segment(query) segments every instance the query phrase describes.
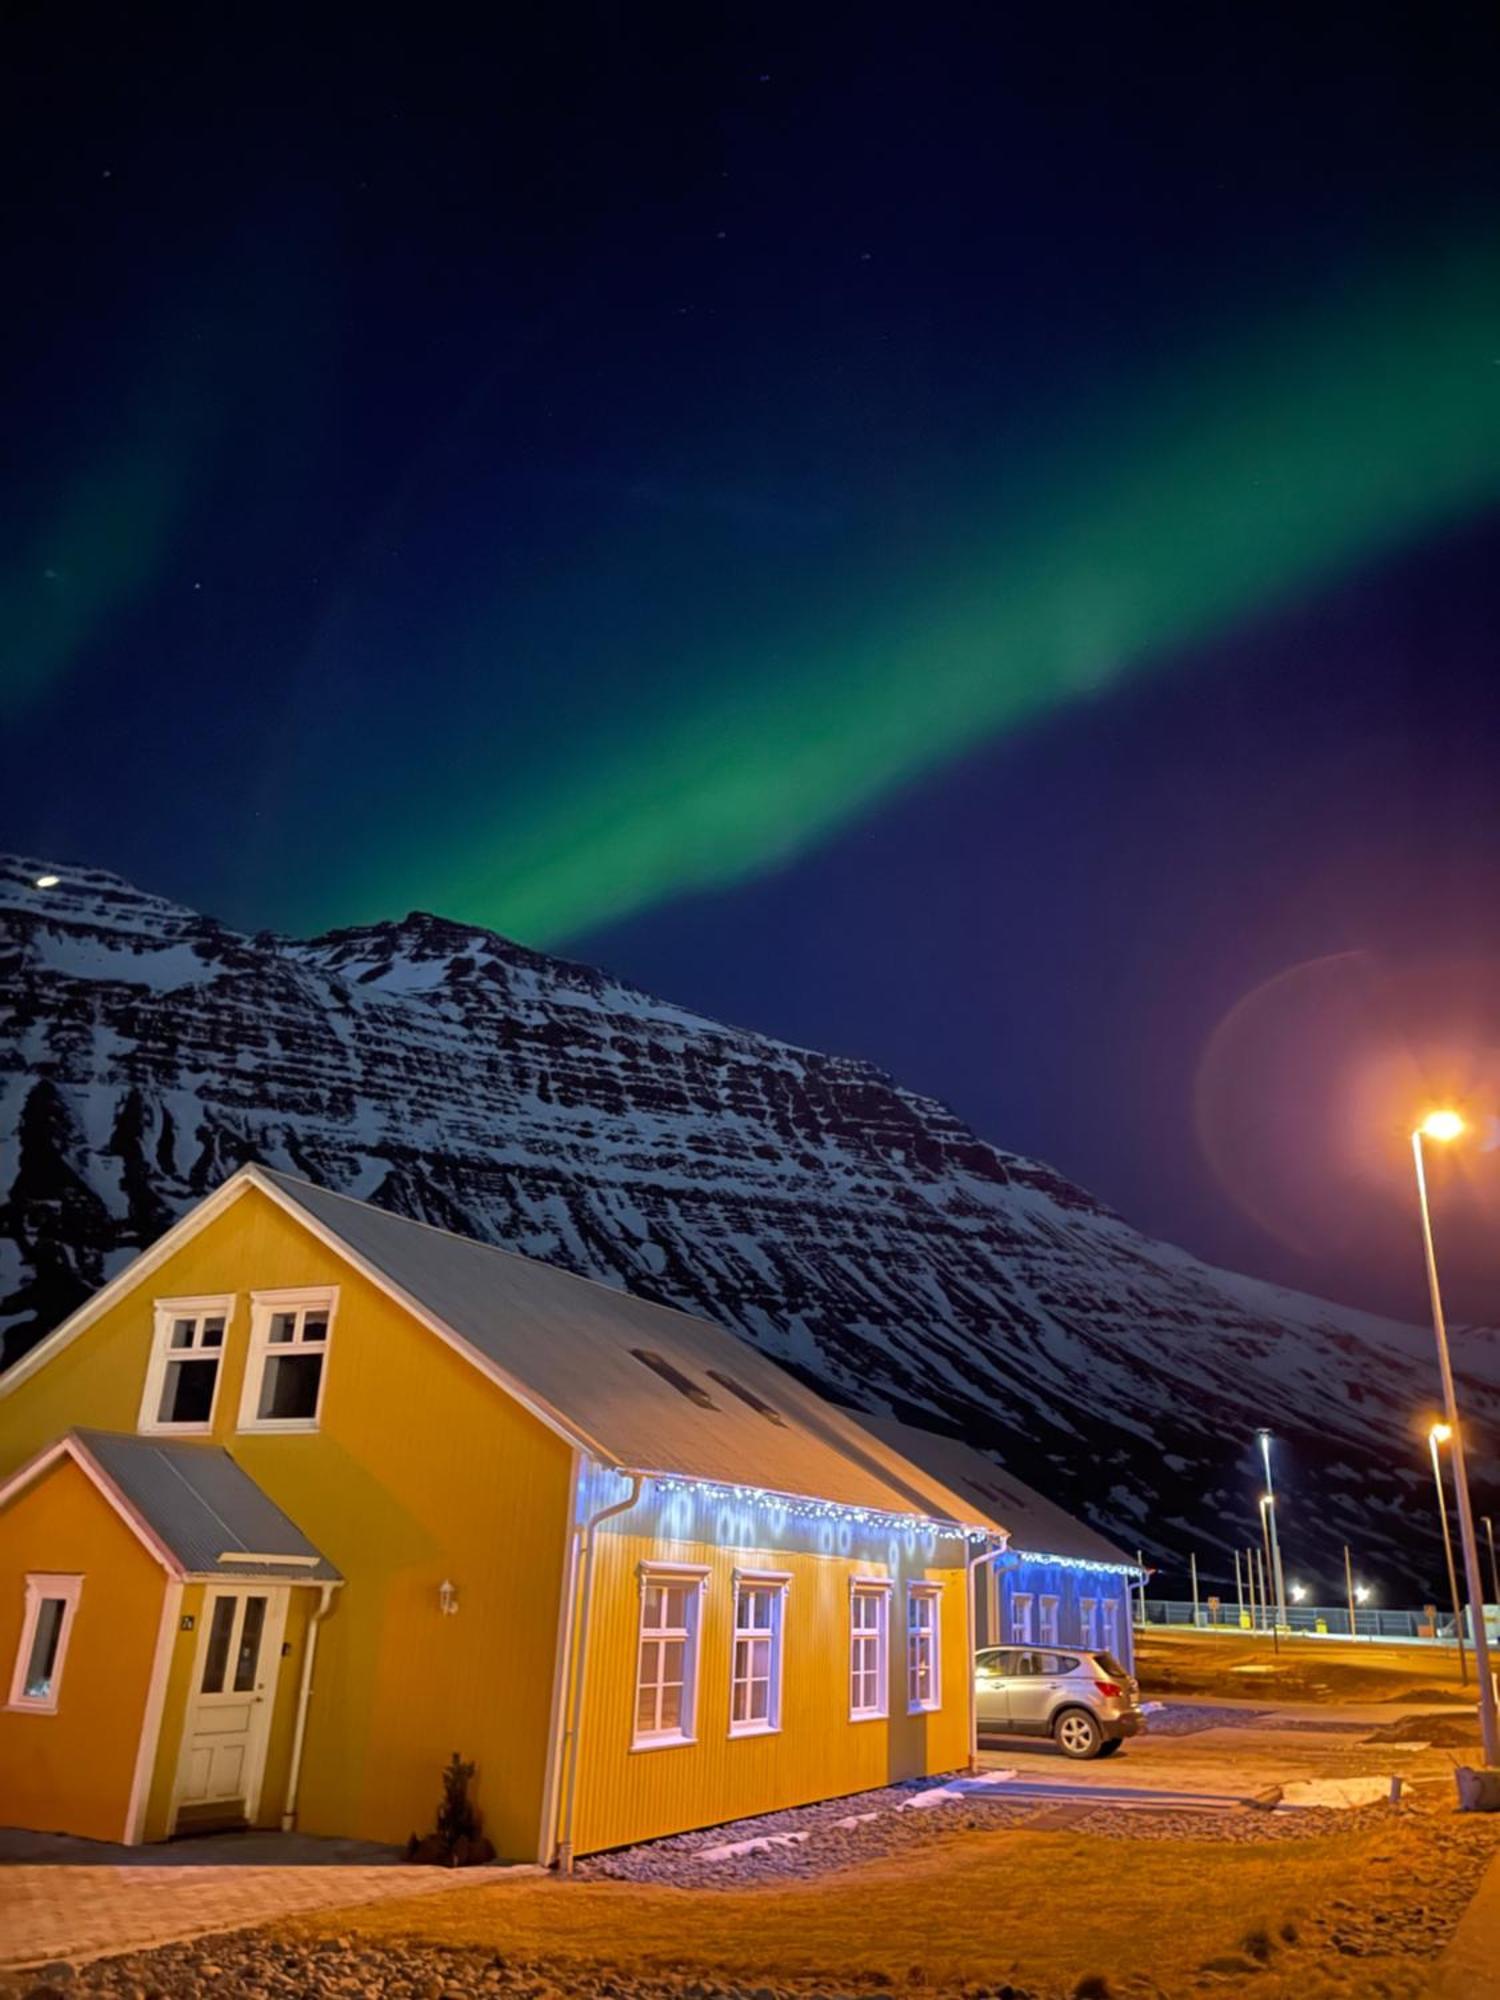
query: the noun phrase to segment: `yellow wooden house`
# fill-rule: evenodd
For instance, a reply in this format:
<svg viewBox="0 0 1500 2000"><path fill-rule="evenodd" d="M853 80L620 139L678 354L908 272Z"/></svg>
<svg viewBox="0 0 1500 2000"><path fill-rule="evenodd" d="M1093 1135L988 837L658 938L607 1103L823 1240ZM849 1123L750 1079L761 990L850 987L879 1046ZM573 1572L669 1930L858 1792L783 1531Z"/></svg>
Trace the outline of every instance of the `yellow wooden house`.
<svg viewBox="0 0 1500 2000"><path fill-rule="evenodd" d="M723 1330L534 1261L403 1219L267 1169L235 1173L0 1380L0 1670L11 1678L0 1720L0 1822L135 1843L204 1827L253 1824L395 1842L432 1824L441 1768L453 1750L474 1761L487 1832L504 1858L556 1859L966 1765L971 1753L973 1579L1007 1539L1002 1513L970 1487L966 1496Z"/></svg>

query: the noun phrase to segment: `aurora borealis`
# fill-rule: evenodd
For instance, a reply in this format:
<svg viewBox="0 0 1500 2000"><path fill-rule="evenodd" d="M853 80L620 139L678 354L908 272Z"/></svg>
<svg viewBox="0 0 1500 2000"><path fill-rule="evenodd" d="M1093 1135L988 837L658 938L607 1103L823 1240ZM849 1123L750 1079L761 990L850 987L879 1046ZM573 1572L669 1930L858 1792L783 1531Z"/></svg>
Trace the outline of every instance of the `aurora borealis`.
<svg viewBox="0 0 1500 2000"><path fill-rule="evenodd" d="M1039 712L1165 662L1250 609L1263 612L1339 572L1500 500L1500 374L1488 352L1500 322L1500 238L1482 238L1449 257L1398 264L1362 290L1277 319L1204 353L1173 358L1164 385L1122 424L1103 410L1080 413L1086 444L1036 468L1026 504L998 523L962 569L914 580L810 638L773 630L731 642L660 710L643 700L595 757L576 759L567 740L538 744L539 765L499 815L471 801L378 862L356 894L364 907L405 907L441 871L451 912L545 945L683 892L713 887L783 860L899 783Z"/></svg>
<svg viewBox="0 0 1500 2000"><path fill-rule="evenodd" d="M767 1029L872 1056L1014 1146L1053 1158L1152 1228L1252 1262L1259 1242L1205 1190L1192 1110L1197 1055L1240 996L1304 957L1465 948L1500 888L1492 638L1500 613L1500 196L1495 25L1392 8L1283 19L1137 21L1098 5L1068 21L831 9L622 17L602 7L445 34L362 22L359 34L101 27L83 52L41 15L7 26L7 248L15 305L0 328L10 395L0 614L5 846L107 868L250 929L314 930L432 909L610 964L655 989Z"/></svg>

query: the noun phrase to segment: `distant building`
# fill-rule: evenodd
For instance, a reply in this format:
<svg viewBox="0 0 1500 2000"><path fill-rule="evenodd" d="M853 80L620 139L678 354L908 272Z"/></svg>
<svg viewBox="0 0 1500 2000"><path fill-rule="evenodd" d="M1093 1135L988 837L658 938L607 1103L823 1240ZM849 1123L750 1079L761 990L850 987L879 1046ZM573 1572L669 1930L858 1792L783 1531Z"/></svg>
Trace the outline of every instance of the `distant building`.
<svg viewBox="0 0 1500 2000"><path fill-rule="evenodd" d="M430 1827L449 1753L474 1760L486 1830L503 1857L551 1860L962 1766L971 1756L974 1575L987 1628L1045 1643L1129 1645L1124 1557L959 1443L836 1409L725 1331L534 1261L403 1219L281 1174L248 1166L207 1198L0 1380L0 1671L12 1676L0 1721L0 1822L129 1842L246 1823L396 1842Z"/></svg>
<svg viewBox="0 0 1500 2000"><path fill-rule="evenodd" d="M1134 1663L1131 1580L1140 1573L1125 1555L1099 1534L995 1465L994 1461L964 1442L883 1417L861 1414L857 1421L1007 1527L1008 1546L1002 1557L977 1570L976 1646L1067 1646L1107 1650L1131 1671Z"/></svg>

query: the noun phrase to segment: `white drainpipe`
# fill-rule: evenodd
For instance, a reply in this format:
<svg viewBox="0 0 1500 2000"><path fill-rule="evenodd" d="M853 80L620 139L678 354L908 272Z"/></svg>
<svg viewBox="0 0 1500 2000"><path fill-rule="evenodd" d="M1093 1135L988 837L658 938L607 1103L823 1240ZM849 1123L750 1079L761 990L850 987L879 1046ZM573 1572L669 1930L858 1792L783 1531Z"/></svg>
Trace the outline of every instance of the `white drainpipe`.
<svg viewBox="0 0 1500 2000"><path fill-rule="evenodd" d="M320 1585L319 1603L308 1623L290 1760L285 1806L281 1819L282 1831L292 1831L296 1825L298 1793L318 1636L321 1625L332 1609L336 1590L340 1587L337 1583L325 1582Z"/></svg>
<svg viewBox="0 0 1500 2000"><path fill-rule="evenodd" d="M555 1851L559 1874L571 1875L573 1863L573 1821L586 1680L587 1650L598 1527L608 1519L632 1509L639 1499L645 1474L629 1471L630 1491L626 1497L596 1511L577 1529L583 1554L574 1653L572 1662L563 1751L564 1776L559 1828Z"/></svg>
<svg viewBox="0 0 1500 2000"><path fill-rule="evenodd" d="M970 1644L967 1682L969 1725L969 1765L971 1774L977 1772L979 1767L976 1676L974 1662L977 1627L977 1571L983 1566L993 1563L1008 1552L1009 1531L1000 1531L999 1545L969 1558L967 1564L967 1578Z"/></svg>

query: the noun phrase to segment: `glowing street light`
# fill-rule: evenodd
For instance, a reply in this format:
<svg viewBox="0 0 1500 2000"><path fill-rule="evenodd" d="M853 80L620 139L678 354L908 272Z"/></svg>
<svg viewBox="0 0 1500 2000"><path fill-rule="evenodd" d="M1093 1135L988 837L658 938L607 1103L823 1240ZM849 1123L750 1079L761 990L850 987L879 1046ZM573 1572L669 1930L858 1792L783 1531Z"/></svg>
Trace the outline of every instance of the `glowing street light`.
<svg viewBox="0 0 1500 2000"><path fill-rule="evenodd" d="M1289 1586L1289 1594L1293 1602L1300 1604L1305 1600L1307 1593L1306 1587L1295 1582Z"/></svg>
<svg viewBox="0 0 1500 2000"><path fill-rule="evenodd" d="M1450 1442L1453 1435L1451 1425L1438 1421L1430 1426L1428 1434L1448 1574L1458 1642L1461 1684L1467 1680L1463 1633L1463 1617L1454 1561L1439 1455L1439 1447Z"/></svg>
<svg viewBox="0 0 1500 2000"><path fill-rule="evenodd" d="M1424 1137L1444 1144L1460 1138L1466 1128L1463 1118L1451 1108L1432 1111L1411 1134L1433 1325L1444 1395L1444 1410L1451 1451L1468 1602L1471 1616L1483 1751L1487 1766L1500 1765L1500 1724L1485 1625L1484 1598L1459 1414L1446 1332L1425 1173ZM1430 1433L1435 1473L1438 1469L1436 1435ZM1458 1615L1461 1672L1463 1634L1461 1609ZM1447 1541L1446 1510L1443 1531ZM1452 1576L1451 1545L1448 1562Z"/></svg>
<svg viewBox="0 0 1500 2000"><path fill-rule="evenodd" d="M1460 1137L1466 1129L1464 1120L1457 1112L1450 1110L1438 1110L1429 1114L1418 1129L1421 1136L1446 1143Z"/></svg>

